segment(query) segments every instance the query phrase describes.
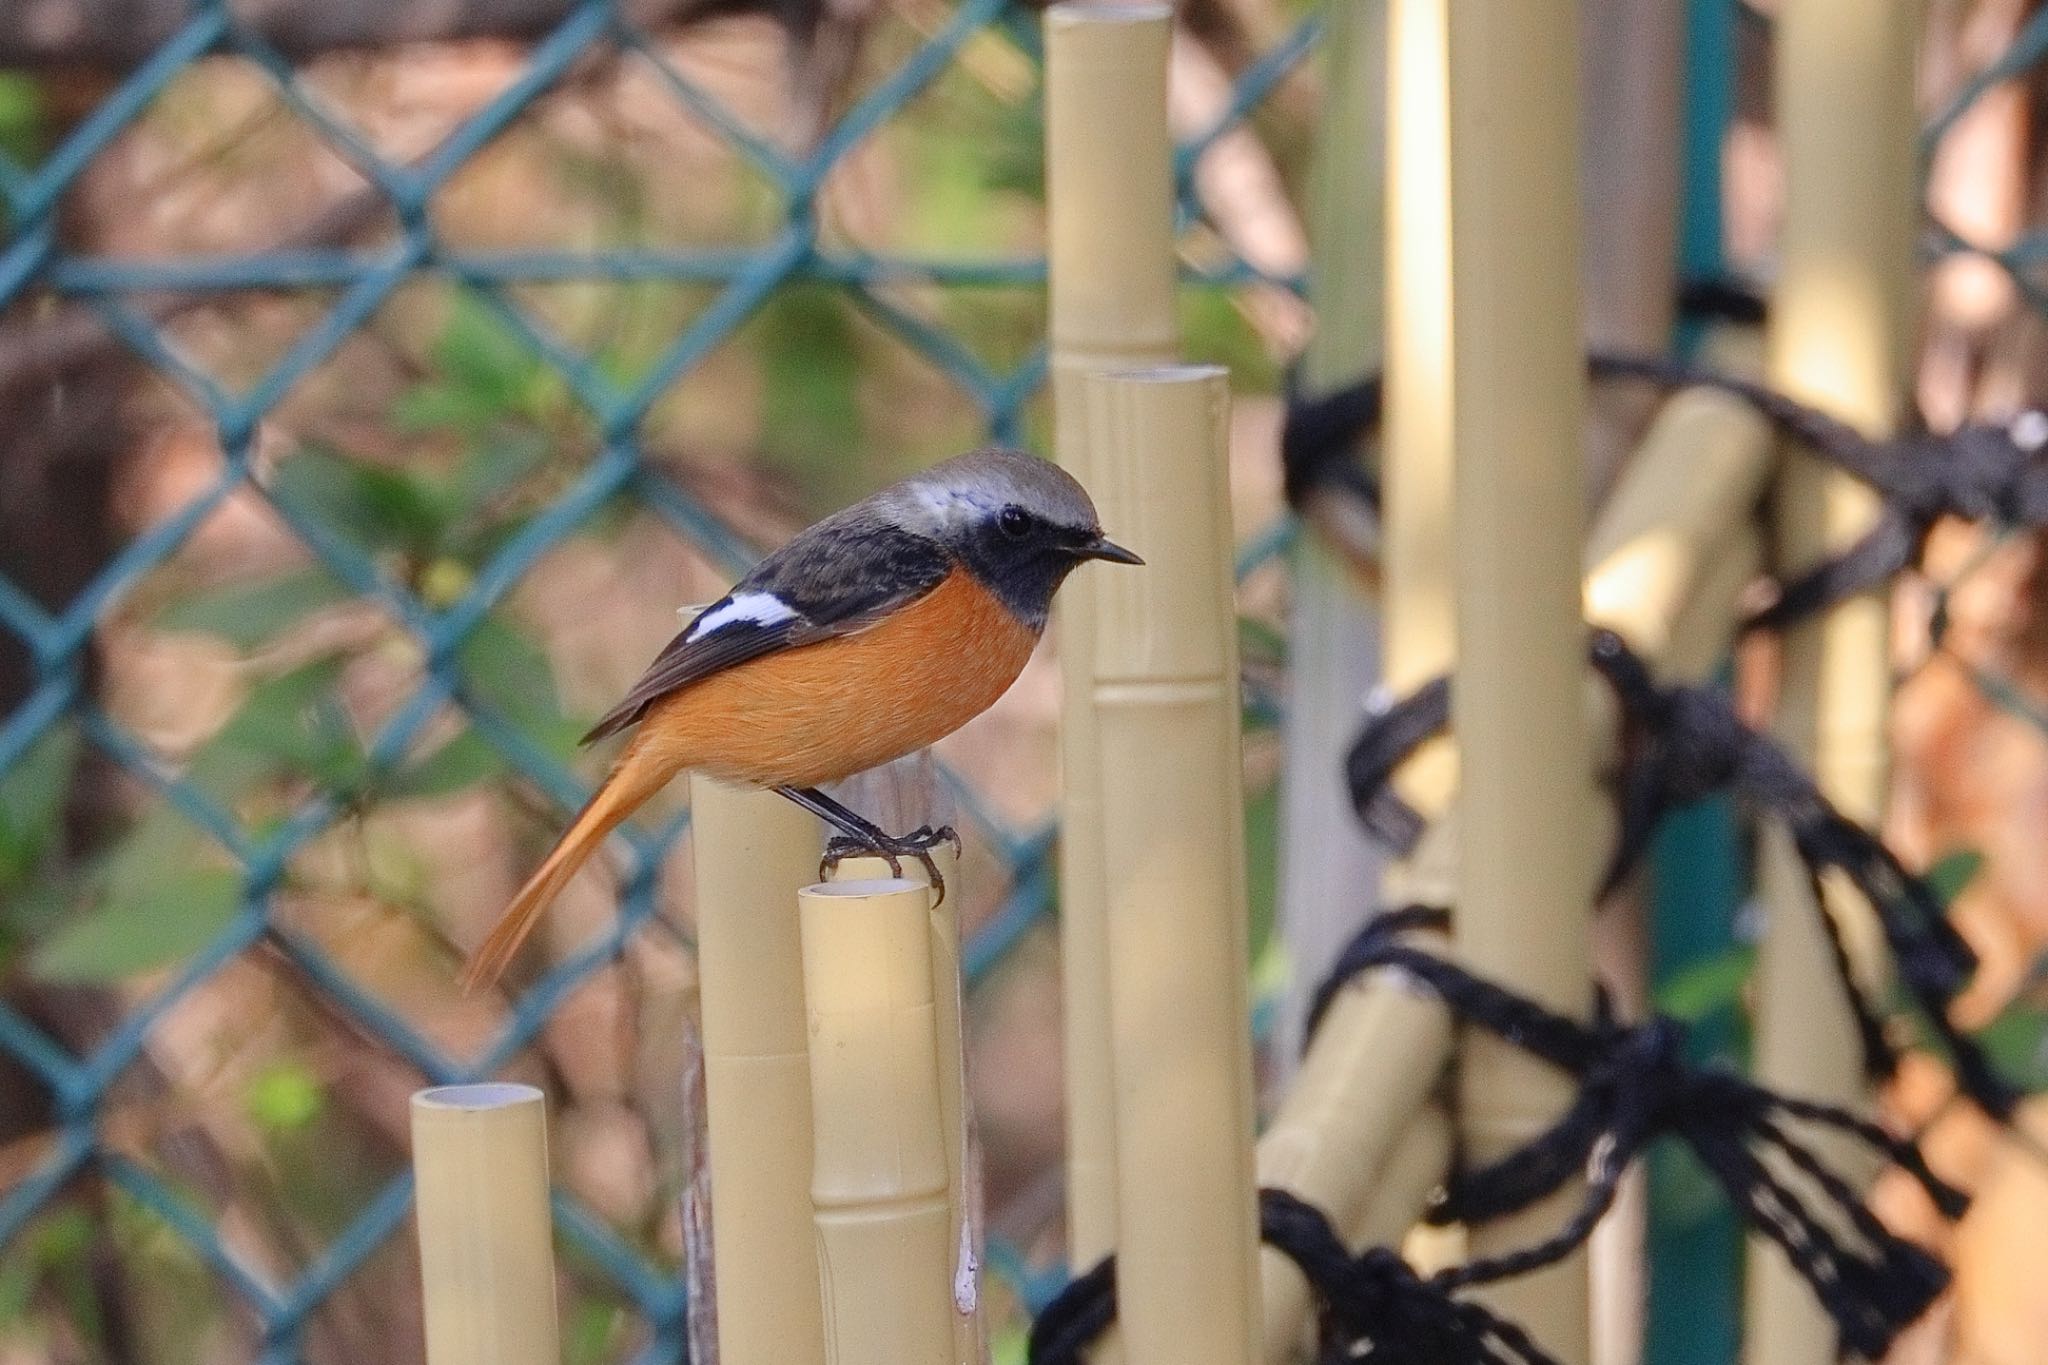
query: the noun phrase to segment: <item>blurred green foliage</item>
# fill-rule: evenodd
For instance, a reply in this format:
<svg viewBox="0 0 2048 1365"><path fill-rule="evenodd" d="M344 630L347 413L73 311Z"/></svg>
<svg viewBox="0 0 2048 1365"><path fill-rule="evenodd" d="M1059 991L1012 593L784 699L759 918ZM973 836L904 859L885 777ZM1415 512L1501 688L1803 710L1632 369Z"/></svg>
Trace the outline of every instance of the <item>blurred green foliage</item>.
<svg viewBox="0 0 2048 1365"><path fill-rule="evenodd" d="M405 392L394 414L426 452L402 466L368 463L320 446L305 445L279 461L270 494L299 518L351 544L430 609L446 608L466 593L477 569L520 529L549 486L546 468L568 405L561 383L479 305L459 293L433 350L434 374ZM354 592L322 568L311 566L173 594L152 619L159 630L208 634L249 655L250 686L224 725L184 763L183 780L260 838L315 791L342 803L441 797L500 776L506 765L499 752L468 728L387 770L371 764L368 735L343 699L353 651L338 644L294 652L273 648L326 610L365 608ZM79 747L75 729L63 725L0 780L0 889L15 888L0 916L0 953L12 957L34 941L27 963L39 978L65 982L110 981L181 960L211 940L241 908L241 878L223 849L168 802L152 804L101 851L77 865L34 876L49 860ZM502 607L484 617L454 651L464 705L488 711L543 750L566 760L581 728L564 714L544 651ZM398 643L403 632L389 620L382 634ZM267 662L270 654L296 655L286 665Z"/></svg>

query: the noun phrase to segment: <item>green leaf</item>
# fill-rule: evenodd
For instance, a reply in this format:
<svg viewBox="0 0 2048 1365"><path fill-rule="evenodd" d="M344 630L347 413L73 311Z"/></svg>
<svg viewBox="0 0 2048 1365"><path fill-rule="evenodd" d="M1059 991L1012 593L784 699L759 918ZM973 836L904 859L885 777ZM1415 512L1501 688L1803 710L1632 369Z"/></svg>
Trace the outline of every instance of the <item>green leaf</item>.
<svg viewBox="0 0 2048 1365"><path fill-rule="evenodd" d="M182 960L208 943L233 919L239 904L240 877L225 869L203 868L170 871L120 897L109 896L84 912L72 916L32 954L31 965L36 976L51 982L104 983Z"/></svg>
<svg viewBox="0 0 2048 1365"><path fill-rule="evenodd" d="M24 73L0 72L0 150L25 167L32 168L41 157L47 141L48 119L42 84L38 78Z"/></svg>
<svg viewBox="0 0 2048 1365"><path fill-rule="evenodd" d="M525 730L561 718L561 709L548 658L539 645L502 615L494 614L484 617L456 652L468 686L477 698Z"/></svg>
<svg viewBox="0 0 2048 1365"><path fill-rule="evenodd" d="M74 725L55 725L30 747L13 766L0 775L0 887L9 886L26 876L57 838L80 747L79 737Z"/></svg>
<svg viewBox="0 0 2048 1365"><path fill-rule="evenodd" d="M379 787L381 794L395 799L444 797L489 780L505 770L505 761L495 749L473 732L466 732L446 742L429 754L385 778Z"/></svg>
<svg viewBox="0 0 2048 1365"><path fill-rule="evenodd" d="M1245 803L1244 834L1246 845L1246 872L1250 926L1248 934L1252 960L1256 962L1273 933L1277 900L1279 865L1280 785L1276 780L1263 790L1249 795Z"/></svg>
<svg viewBox="0 0 2048 1365"><path fill-rule="evenodd" d="M619 1328L624 1320L618 1306L595 1300L584 1300L574 1307L563 1335L563 1358L567 1365L593 1365L608 1358Z"/></svg>
<svg viewBox="0 0 2048 1365"><path fill-rule="evenodd" d="M287 771L307 776L332 789L346 793L360 781L367 760L360 741L333 691L346 661L339 656L323 656L257 685L193 764L191 779L215 797L230 798L256 784Z"/></svg>
<svg viewBox="0 0 2048 1365"><path fill-rule="evenodd" d="M490 504L519 486L544 465L551 451L550 442L538 431L508 428L472 447L457 466L446 488L456 514L472 518L488 512Z"/></svg>
<svg viewBox="0 0 2048 1365"><path fill-rule="evenodd" d="M367 551L398 550L418 554L434 545L444 532L446 516L431 487L405 472L356 462L323 448L307 446L280 463L272 484L274 493L303 514L321 522Z"/></svg>
<svg viewBox="0 0 2048 1365"><path fill-rule="evenodd" d="M415 433L452 430L461 433L472 433L486 427L500 412L499 405L487 397L467 389L436 383L422 383L407 389L394 401L391 411L393 421L401 430Z"/></svg>
<svg viewBox="0 0 2048 1365"><path fill-rule="evenodd" d="M1950 851L1939 858L1924 874L1924 879L1945 908L1953 905L1962 892L1977 876L1985 864L1985 856L1981 851L1967 847Z"/></svg>
<svg viewBox="0 0 2048 1365"><path fill-rule="evenodd" d="M455 296L445 325L433 348L434 359L451 387L503 410L517 407L530 391L536 373L542 369L542 361L525 339L508 327L474 295L463 291Z"/></svg>
<svg viewBox="0 0 2048 1365"><path fill-rule="evenodd" d="M1723 1010L1738 1008L1755 962L1755 949L1748 946L1738 946L1691 963L1668 979L1654 994L1658 1011L1688 1023L1697 1022Z"/></svg>
<svg viewBox="0 0 2048 1365"><path fill-rule="evenodd" d="M156 617L155 626L166 631L191 631L216 635L245 650L263 642L312 613L351 597L351 592L321 568L308 568L273 578L210 589L171 603Z"/></svg>
<svg viewBox="0 0 2048 1365"><path fill-rule="evenodd" d="M2037 1005L2017 1002L2007 1006L1993 1021L1974 1035L1999 1075L2031 1093L2048 1089L2048 1011Z"/></svg>
<svg viewBox="0 0 2048 1365"><path fill-rule="evenodd" d="M1284 663L1288 655L1286 636L1266 621L1251 616L1239 616L1238 621L1240 651L1244 660L1267 662L1277 664Z"/></svg>
<svg viewBox="0 0 2048 1365"><path fill-rule="evenodd" d="M326 1089L313 1073L297 1062L283 1061L268 1067L250 1081L244 1095L245 1107L252 1120L260 1127L271 1132L285 1132L305 1127L318 1117L325 1105Z"/></svg>

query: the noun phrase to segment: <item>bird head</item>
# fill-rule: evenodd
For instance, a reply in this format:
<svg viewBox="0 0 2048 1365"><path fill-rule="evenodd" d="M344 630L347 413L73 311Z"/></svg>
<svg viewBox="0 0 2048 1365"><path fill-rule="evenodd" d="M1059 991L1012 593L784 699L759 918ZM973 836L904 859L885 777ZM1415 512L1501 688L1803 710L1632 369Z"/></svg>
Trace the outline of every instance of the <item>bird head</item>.
<svg viewBox="0 0 2048 1365"><path fill-rule="evenodd" d="M991 447L949 460L891 489L890 510L900 526L938 542L999 597L1014 614L1032 626L1043 626L1053 594L1071 571L1089 559L1135 565L1144 563L1136 554L1106 539L1088 492L1068 473L1050 462L1019 451Z"/></svg>

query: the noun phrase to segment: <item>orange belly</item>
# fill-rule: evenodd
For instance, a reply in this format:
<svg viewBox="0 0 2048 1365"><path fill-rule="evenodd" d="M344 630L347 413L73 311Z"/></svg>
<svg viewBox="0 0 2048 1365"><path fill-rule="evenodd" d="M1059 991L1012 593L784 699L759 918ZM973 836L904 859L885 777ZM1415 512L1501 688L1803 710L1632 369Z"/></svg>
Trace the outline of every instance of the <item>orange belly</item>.
<svg viewBox="0 0 2048 1365"><path fill-rule="evenodd" d="M970 575L958 569L929 594L867 631L767 655L707 677L653 703L641 725L641 744L659 756L730 782L759 786L811 786L841 779L932 744L993 704L1021 672L1038 638Z"/></svg>

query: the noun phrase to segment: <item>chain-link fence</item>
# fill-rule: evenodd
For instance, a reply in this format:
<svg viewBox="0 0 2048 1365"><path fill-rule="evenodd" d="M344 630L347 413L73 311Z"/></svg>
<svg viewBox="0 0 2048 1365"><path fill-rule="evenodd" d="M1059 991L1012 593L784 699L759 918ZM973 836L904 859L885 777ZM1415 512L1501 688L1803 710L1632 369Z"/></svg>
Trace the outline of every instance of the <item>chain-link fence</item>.
<svg viewBox="0 0 2048 1365"><path fill-rule="evenodd" d="M901 5L870 24L822 102L838 114L821 132L785 136L787 108L758 98L761 37L686 45L610 0L568 3L538 39L408 71L283 51L219 0L197 0L166 39L107 83L51 76L0 85L0 416L12 517L0 554L0 948L1 1087L0 1320L56 1304L77 1322L53 1358L170 1358L122 1333L175 1330L189 1358L358 1358L411 1271L401 1235L411 1193L397 1142L367 1112L401 1112L406 1089L522 1068L575 1096L556 1220L578 1296L566 1305L572 1358L682 1358L672 1170L620 1111L677 1080L658 1046L621 1060L550 1034L628 1032L662 983L688 994L671 900L686 812L628 832L633 858L579 937L502 1002L451 1002L443 922L473 927L596 774L574 756L576 721L650 651L678 582L709 590L788 524L773 488L738 486L693 448L751 456L837 497L889 464L842 434L879 405L915 460L982 435L1042 444L1044 360L1036 206L1036 15L1004 0ZM1177 114L1191 333L1267 388L1287 331L1255 324L1291 304L1299 272L1200 182L1205 160L1258 117L1272 161L1296 180L1313 123L1312 92L1294 90L1318 22L1276 14L1269 33L1207 34L1212 98ZM966 969L993 1021L1034 998L1000 989L1051 910L1049 783L994 779L1010 733L999 728L947 769L975 854ZM885 136L909 173L979 157L987 205L927 204L916 233L860 221L887 170L861 160ZM1047 1186L1018 1177L994 1220L990 1263L1028 1307L1058 1281L1028 1242L1049 1220ZM1930 125L1929 148L1980 95L2048 54L2045 15ZM1984 252L1942 227L1937 252L1979 251L2047 313L2038 239ZM100 428L132 435L150 477L78 476ZM2048 731L2024 681L1970 662L1984 696ZM1270 564L1289 532L1278 518L1241 548L1247 574ZM475 860L483 889L452 908L434 888ZM227 1092L243 1112L232 1126L201 1121L195 1097ZM645 1169L652 1186L623 1193L590 1167ZM176 232L136 229L155 203L177 204ZM391 113L446 97L444 126ZM1255 667L1254 713L1271 720L1271 678ZM159 1302L124 1326L119 1305L136 1291ZM1248 660L1280 657L1253 626ZM590 602L641 585L614 613ZM375 1100L341 1113L344 1088Z"/></svg>
<svg viewBox="0 0 2048 1365"><path fill-rule="evenodd" d="M180 478L77 579L52 593L0 578L0 627L24 654L0 736L7 793L9 955L41 987L0 1005L0 1042L26 1106L48 1111L7 1174L0 1215L10 1307L74 1293L83 1326L69 1348L120 1356L105 1294L63 1278L60 1252L105 1230L184 1268L168 1279L255 1328L243 1344L270 1361L337 1354L336 1292L402 1241L410 1179L384 1155L374 1187L335 1173L365 1143L313 1118L336 1079L281 1060L245 1078L239 1090L267 1141L317 1133L327 1152L255 1153L276 1180L334 1185L311 1227L235 1192L253 1166L194 1120L116 1132L144 1105L184 1093L173 1076L140 1102L132 1089L166 1032L203 1030L195 1000L230 1009L248 993L225 984L253 959L326 1028L424 1082L462 1082L517 1064L658 913L662 864L688 816L635 832L614 918L492 1010L421 1020L418 991L368 979L347 935L379 935L380 910L322 920L337 899L382 902L379 837L336 838L480 786L543 797L504 796L537 829L580 804L594 773L571 764L569 712L549 679L558 661L513 606L522 584L581 543L647 539L650 516L692 548L689 565L663 551L665 583L736 572L758 543L651 448L677 444L664 403L740 341L818 327L852 349L854 325L884 334L972 407L946 434L1022 440L1046 369L1034 311L1041 256L865 248L828 209L832 183L896 119L927 127L963 103L934 92L965 64L1002 97L972 101L1035 175L1036 15L992 0L912 16L867 33L829 128L813 138L778 136L728 70L693 71L671 41L606 0L580 2L493 77L498 87L420 148L355 124L330 64L291 61L224 3L199 3L166 42L69 118L45 113L0 159L0 298L26 347L117 341L129 394L187 429ZM635 126L686 122L699 159L748 184L750 240L554 242L496 248L457 240L442 209L532 119L571 124L592 86L627 78ZM228 156L266 129L289 161L317 161L344 193L267 248L102 250L75 230L92 168L112 156ZM576 1358L680 1359L685 1308L665 1213L598 1208L568 1182L556 1194L557 1227L583 1298L566 1306ZM1049 823L984 798L990 774L947 772L972 843L995 854L966 954L970 982L986 978L1049 912ZM1180 151L1180 201L1208 286L1294 289L1249 267L1205 221L1195 168L1304 58L1317 28L1310 18L1240 65ZM176 666L138 714L109 635L163 631L231 646L230 699L180 716ZM393 460L392 431L322 432L319 408L373 367L351 353L365 338L423 322L437 338L394 392L396 434L428 458ZM1020 342L993 360L948 325L971 290L991 298ZM690 297L629 319L630 345L588 325L623 296L666 288ZM207 559L234 519L260 519L256 572ZM118 791L81 835L66 792L85 782ZM616 286L603 306L550 310L548 289ZM227 133L179 127L221 116L197 82L230 89ZM998 1240L992 1266L1027 1276L1025 1254ZM770 300L794 293L809 312L762 320ZM299 627L316 617L342 638L309 641ZM372 864L354 876L325 864L359 855ZM365 653L397 662L363 682ZM194 1160L163 1154L181 1141L208 1149ZM605 176L601 145L575 169Z"/></svg>

